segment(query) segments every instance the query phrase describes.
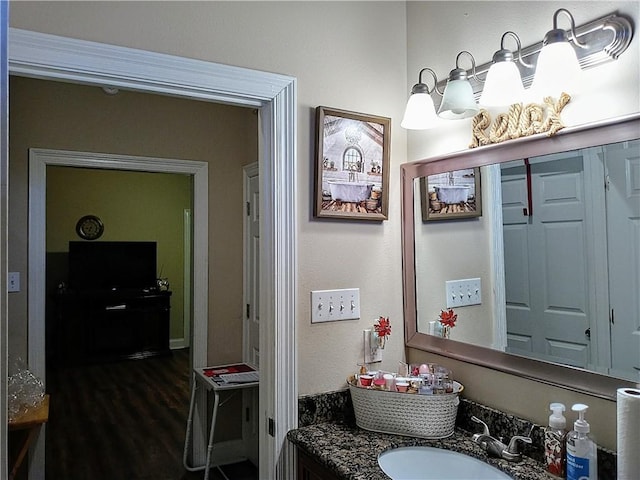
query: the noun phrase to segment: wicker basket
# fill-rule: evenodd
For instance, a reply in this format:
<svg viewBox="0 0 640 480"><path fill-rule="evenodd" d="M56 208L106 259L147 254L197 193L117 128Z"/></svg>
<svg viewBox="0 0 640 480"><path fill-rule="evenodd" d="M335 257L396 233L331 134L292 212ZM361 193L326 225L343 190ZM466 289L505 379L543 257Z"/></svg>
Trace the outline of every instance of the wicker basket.
<svg viewBox="0 0 640 480"><path fill-rule="evenodd" d="M359 387L350 382L348 382L358 427L370 431L431 439L444 438L453 435L459 400L458 394L464 389L461 384L454 382L455 393L448 394L426 395L392 392Z"/></svg>

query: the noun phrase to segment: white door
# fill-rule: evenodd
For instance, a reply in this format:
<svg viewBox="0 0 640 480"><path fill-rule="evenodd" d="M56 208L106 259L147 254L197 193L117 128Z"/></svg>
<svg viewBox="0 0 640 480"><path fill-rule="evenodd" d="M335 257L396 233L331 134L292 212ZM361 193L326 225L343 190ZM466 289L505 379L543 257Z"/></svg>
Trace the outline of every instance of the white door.
<svg viewBox="0 0 640 480"><path fill-rule="evenodd" d="M244 168L245 180L244 194L245 200L245 241L244 294L245 304L243 337L244 341L244 361L260 368L259 335L259 281L260 277L259 272L260 233L259 228L259 185L258 164L253 164Z"/></svg>
<svg viewBox="0 0 640 480"><path fill-rule="evenodd" d="M578 152L571 152L563 158L548 156L531 159L531 204L529 206L526 168L523 161L505 165L502 170L502 179L507 327L507 351L584 368L590 363L590 289L588 261L587 217L585 203L588 189L584 188L583 156Z"/></svg>
<svg viewBox="0 0 640 480"><path fill-rule="evenodd" d="M605 162L607 174L607 229L608 245L611 321L611 375L636 381L640 380L640 141L632 141L605 147Z"/></svg>
<svg viewBox="0 0 640 480"><path fill-rule="evenodd" d="M260 330L259 305L259 267L260 261L259 254L260 250L259 209L259 175L258 164L254 163L244 168L244 198L245 202L244 243L244 303L245 307L243 327L243 361L260 368L259 334ZM253 464L258 465L259 453L258 395L254 388L249 390L243 390L243 412L245 412L243 424L243 439L246 451L246 455Z"/></svg>

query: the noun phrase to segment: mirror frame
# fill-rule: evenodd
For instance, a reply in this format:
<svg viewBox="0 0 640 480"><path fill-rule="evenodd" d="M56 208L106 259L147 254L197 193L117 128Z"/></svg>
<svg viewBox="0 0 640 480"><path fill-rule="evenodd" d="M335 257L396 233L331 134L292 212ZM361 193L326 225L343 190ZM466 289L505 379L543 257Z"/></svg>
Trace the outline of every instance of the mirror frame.
<svg viewBox="0 0 640 480"><path fill-rule="evenodd" d="M429 158L401 165L402 247L405 338L405 346L425 351L547 384L609 400L615 400L617 388L638 387L637 383L578 368L533 359L488 348L425 334L417 331L415 263L415 244L414 179L425 176L448 171L473 168L524 158L544 155L627 141L640 138L640 114L633 114L604 121L561 129L556 135L549 137L545 134L538 134L501 143Z"/></svg>

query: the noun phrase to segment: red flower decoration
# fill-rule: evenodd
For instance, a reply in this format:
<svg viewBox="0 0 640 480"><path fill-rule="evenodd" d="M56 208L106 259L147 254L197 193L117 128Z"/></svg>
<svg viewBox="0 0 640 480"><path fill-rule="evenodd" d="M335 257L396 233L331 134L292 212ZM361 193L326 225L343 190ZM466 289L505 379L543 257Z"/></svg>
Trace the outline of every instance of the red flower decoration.
<svg viewBox="0 0 640 480"><path fill-rule="evenodd" d="M385 337L389 336L391 332L391 328L389 319L381 316L378 321L379 322L373 326L378 337Z"/></svg>
<svg viewBox="0 0 640 480"><path fill-rule="evenodd" d="M441 310L439 317L439 320L442 325L445 325L450 327L454 327L457 319L457 314L455 314L453 309L449 309L448 311Z"/></svg>

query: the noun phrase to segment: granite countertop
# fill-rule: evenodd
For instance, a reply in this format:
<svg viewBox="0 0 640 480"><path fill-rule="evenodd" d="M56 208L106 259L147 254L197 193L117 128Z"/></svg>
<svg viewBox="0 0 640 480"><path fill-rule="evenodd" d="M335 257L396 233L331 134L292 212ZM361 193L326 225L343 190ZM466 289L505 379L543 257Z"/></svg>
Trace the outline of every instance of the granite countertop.
<svg viewBox="0 0 640 480"><path fill-rule="evenodd" d="M389 478L378 466L377 457L382 451L403 446L430 446L460 452L481 459L503 471L517 480L548 480L554 478L545 471L544 465L528 457L524 457L522 462L507 462L506 460L490 457L471 439L472 434L457 428L452 436L444 439L431 440L371 432L350 424L326 422L314 424L289 431L287 437L295 446L307 453L335 474L338 478L346 480L385 480Z"/></svg>

